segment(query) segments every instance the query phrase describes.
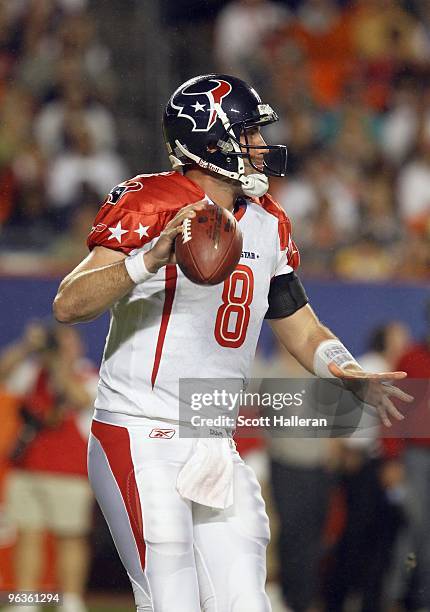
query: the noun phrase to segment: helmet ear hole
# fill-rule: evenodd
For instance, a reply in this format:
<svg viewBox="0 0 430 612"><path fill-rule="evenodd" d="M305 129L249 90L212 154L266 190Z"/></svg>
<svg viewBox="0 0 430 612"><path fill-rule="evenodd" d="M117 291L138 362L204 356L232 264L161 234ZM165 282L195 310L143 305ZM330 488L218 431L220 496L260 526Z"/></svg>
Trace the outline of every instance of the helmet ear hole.
<svg viewBox="0 0 430 612"><path fill-rule="evenodd" d="M212 140L214 141L209 141L206 148L209 153L213 153L217 151L218 149L219 148L216 140Z"/></svg>

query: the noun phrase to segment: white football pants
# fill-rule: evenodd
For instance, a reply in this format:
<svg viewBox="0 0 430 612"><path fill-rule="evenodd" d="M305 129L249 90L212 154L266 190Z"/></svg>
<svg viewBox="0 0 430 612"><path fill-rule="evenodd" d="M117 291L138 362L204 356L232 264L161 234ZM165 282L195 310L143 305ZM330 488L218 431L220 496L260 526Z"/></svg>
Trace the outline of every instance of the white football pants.
<svg viewBox="0 0 430 612"><path fill-rule="evenodd" d="M119 555L131 581L138 610L144 612L269 612L271 607L265 591L266 567L266 547L270 537L268 520L259 484L252 470L246 466L232 444L234 467L234 505L225 510L217 510L183 499L176 490L176 481L180 469L193 451L196 439L178 438L178 425L98 410L93 421L88 458L89 478L96 497L108 524ZM169 431L168 437L150 437L150 432L158 428Z"/></svg>

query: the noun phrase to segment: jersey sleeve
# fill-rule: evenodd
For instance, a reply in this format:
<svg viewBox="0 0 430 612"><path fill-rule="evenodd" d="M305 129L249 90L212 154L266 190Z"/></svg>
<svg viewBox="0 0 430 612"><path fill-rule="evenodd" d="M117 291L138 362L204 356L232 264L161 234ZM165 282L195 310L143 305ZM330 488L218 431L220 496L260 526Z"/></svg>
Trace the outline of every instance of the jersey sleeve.
<svg viewBox="0 0 430 612"><path fill-rule="evenodd" d="M273 277L290 273L298 268L300 264L300 256L299 251L292 237L292 229L291 222L283 209L270 195L265 195L262 204L266 210L277 218L278 226L278 237L276 249L277 262Z"/></svg>
<svg viewBox="0 0 430 612"><path fill-rule="evenodd" d="M294 271L299 267L300 261L300 255L297 247L291 236L290 232L288 239L287 246L283 249L281 244L278 254L278 261L277 266L275 270L274 277L285 274L289 274L290 272Z"/></svg>
<svg viewBox="0 0 430 612"><path fill-rule="evenodd" d="M112 190L99 210L87 240L87 245L90 251L97 246L101 246L121 252L127 255L134 250L141 248L159 235L170 220L176 214L176 210L155 211L153 207L147 207L140 191L121 191L124 185L123 183Z"/></svg>

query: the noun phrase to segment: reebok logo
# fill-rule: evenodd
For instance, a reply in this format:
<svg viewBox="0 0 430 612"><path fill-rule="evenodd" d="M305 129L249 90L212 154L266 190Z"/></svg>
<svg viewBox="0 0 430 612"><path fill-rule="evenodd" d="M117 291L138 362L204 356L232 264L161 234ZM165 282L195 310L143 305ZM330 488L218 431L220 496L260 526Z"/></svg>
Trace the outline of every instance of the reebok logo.
<svg viewBox="0 0 430 612"><path fill-rule="evenodd" d="M161 438L168 439L172 438L175 434L175 430L173 429L164 429L154 428L156 429L152 429L149 435L150 438Z"/></svg>

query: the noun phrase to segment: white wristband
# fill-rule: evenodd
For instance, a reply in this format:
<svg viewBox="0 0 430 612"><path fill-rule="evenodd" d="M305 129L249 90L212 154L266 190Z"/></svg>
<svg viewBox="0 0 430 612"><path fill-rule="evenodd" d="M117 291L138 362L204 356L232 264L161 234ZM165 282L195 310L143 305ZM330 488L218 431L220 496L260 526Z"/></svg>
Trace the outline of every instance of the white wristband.
<svg viewBox="0 0 430 612"><path fill-rule="evenodd" d="M352 355L340 341L336 339L327 339L329 340L322 341L317 348L314 355L313 365L314 373L321 378L335 378L328 368L329 363L334 362L338 367L342 368L349 364L354 364L358 365L358 363Z"/></svg>
<svg viewBox="0 0 430 612"><path fill-rule="evenodd" d="M127 271L130 277L136 285L152 278L156 273L149 272L145 264L144 258L144 254L142 251L130 256L124 259Z"/></svg>

